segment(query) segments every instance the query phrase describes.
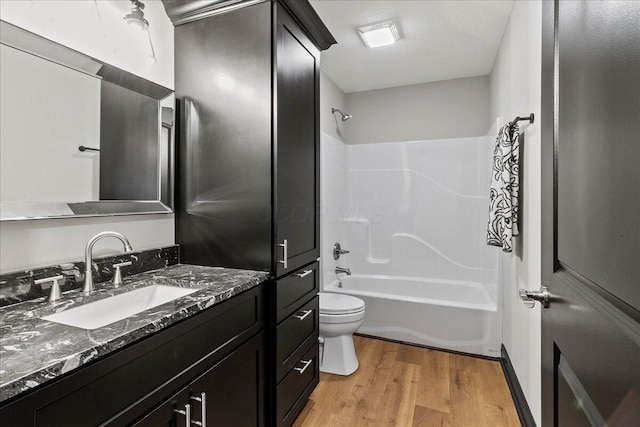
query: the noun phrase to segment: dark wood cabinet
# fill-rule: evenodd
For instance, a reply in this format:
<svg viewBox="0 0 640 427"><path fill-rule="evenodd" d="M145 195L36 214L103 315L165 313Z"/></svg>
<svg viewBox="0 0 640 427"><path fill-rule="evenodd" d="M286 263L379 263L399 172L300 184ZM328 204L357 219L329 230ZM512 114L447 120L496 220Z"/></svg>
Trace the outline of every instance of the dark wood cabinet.
<svg viewBox="0 0 640 427"><path fill-rule="evenodd" d="M162 0L175 27L176 98L178 103L178 145L176 213L176 241L181 244L181 260L186 263L270 271L274 279L271 295L269 358L268 364L270 424L291 425L318 382L318 258L320 254L319 194L320 190L319 52L336 42L306 0L277 0L228 2L217 0Z"/></svg>
<svg viewBox="0 0 640 427"><path fill-rule="evenodd" d="M308 348L318 340L319 324L319 313L318 311L319 303L317 295L313 300L302 306L298 311L287 318L276 327L276 381L280 381L283 377L299 360L302 355L300 351Z"/></svg>
<svg viewBox="0 0 640 427"><path fill-rule="evenodd" d="M184 421L173 409L182 410L187 403L200 412L199 404L190 401L204 392L209 394L212 407L208 412L214 414L221 411L216 400L223 399L230 412L234 406L246 409L243 420L253 419L255 423L241 424L264 426L265 360L266 293L267 285L263 284L221 303L111 354L7 402L0 409L0 419L3 426L123 426L138 422L148 426L179 425Z"/></svg>
<svg viewBox="0 0 640 427"><path fill-rule="evenodd" d="M275 280L275 286L273 287L275 303L274 317L276 322L279 323L294 312L300 309L300 306L315 296L319 291L319 262L315 262L288 276Z"/></svg>
<svg viewBox="0 0 640 427"><path fill-rule="evenodd" d="M265 333L263 332L220 361L195 380L155 408L135 424L136 427L181 426L190 424L195 425L226 426L265 426L265 377L264 373L265 349Z"/></svg>
<svg viewBox="0 0 640 427"><path fill-rule="evenodd" d="M273 369L271 377L274 404L272 416L276 426L290 426L295 420L306 404L307 400L319 381L319 356L318 352L319 322L319 263L315 262L286 277L274 280L274 307L273 313L274 345Z"/></svg>
<svg viewBox="0 0 640 427"><path fill-rule="evenodd" d="M190 386L192 407L196 409L195 416L192 412L192 420L200 422L206 418L206 424L212 426L265 426L265 334L263 333L250 341L193 382Z"/></svg>
<svg viewBox="0 0 640 427"><path fill-rule="evenodd" d="M315 261L319 255L319 61L320 49L309 34L318 30L303 27L300 23L315 13L306 0L249 2L228 9L215 1L186 2L182 4L165 0L165 6L175 26L176 95L178 104L178 137L176 239L181 245L182 262L195 264L265 270L277 277L287 275ZM315 25L331 36L316 15ZM295 9L300 15L291 15Z"/></svg>
<svg viewBox="0 0 640 427"><path fill-rule="evenodd" d="M319 345L317 339L314 344L308 350L277 386L276 392L277 396L276 411L276 423L280 426L291 426L306 404L308 398L319 382Z"/></svg>
<svg viewBox="0 0 640 427"><path fill-rule="evenodd" d="M273 166L274 174L274 214L275 230L276 276L280 277L316 260L319 255L319 216L316 211L319 204L319 51L280 4L274 4L275 25L275 94L274 105L275 133Z"/></svg>

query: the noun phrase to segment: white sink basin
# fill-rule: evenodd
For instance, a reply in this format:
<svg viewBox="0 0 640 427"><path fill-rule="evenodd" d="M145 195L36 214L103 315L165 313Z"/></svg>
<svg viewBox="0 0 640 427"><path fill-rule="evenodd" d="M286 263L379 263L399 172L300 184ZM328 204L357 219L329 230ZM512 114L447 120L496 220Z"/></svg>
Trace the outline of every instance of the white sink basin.
<svg viewBox="0 0 640 427"><path fill-rule="evenodd" d="M89 330L93 330L126 318L192 293L198 290L162 285L155 285L138 289L90 303L55 314L42 317L42 319Z"/></svg>

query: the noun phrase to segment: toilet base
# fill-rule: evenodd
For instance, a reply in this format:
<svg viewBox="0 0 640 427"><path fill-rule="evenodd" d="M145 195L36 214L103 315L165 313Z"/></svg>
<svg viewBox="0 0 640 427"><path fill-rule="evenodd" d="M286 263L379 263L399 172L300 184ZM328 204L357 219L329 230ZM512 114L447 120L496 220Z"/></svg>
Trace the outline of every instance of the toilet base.
<svg viewBox="0 0 640 427"><path fill-rule="evenodd" d="M356 355L352 335L348 334L335 337L324 337L323 352L321 360L320 371L322 372L346 376L351 374L356 371L359 365Z"/></svg>

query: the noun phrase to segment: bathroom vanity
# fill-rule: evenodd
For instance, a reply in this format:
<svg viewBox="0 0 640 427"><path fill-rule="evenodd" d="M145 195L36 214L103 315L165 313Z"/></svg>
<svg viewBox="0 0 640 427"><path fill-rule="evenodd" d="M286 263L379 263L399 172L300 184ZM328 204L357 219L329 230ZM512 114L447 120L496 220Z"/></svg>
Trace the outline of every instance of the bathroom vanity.
<svg viewBox="0 0 640 427"><path fill-rule="evenodd" d="M1 314L5 332L2 337L3 355L0 391L0 415L3 425L19 426L104 425L185 425L187 419L202 425L265 425L266 405L265 389L267 273L261 272L183 265L179 264L129 277L122 288L113 291L111 283L103 283L93 295L86 297L78 290L67 292L59 303L48 304L39 299L3 308ZM161 285L196 290L190 294L101 328L83 329L47 321L40 318L55 311L72 310L74 306L93 302L156 285Z"/></svg>
<svg viewBox="0 0 640 427"><path fill-rule="evenodd" d="M46 290L17 293L0 308L2 370L0 374L0 419L8 425L58 426L63 425L111 425L178 426L196 424L239 426L292 425L319 381L318 333L319 329L318 293L319 281L318 261L305 267L303 272L275 280L266 272L178 264L178 246L150 251L129 253L97 260L96 289L86 296L81 290L81 281L75 282L56 266L0 277L0 284L20 289L34 277L66 276L61 300L49 303ZM109 267L123 263L133 259L132 272L164 262L168 266L125 277L123 285L117 288L107 279ZM74 268L80 271L85 263L77 262ZM128 305L138 309L127 313Z"/></svg>

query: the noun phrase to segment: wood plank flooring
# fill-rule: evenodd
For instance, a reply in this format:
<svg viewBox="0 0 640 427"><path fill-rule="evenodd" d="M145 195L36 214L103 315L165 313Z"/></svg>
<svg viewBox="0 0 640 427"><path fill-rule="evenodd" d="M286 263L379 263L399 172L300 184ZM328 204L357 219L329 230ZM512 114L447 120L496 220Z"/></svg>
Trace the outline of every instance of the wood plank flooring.
<svg viewBox="0 0 640 427"><path fill-rule="evenodd" d="M355 336L354 340L360 365L357 372L347 377L321 373L320 382L303 411L295 422L294 427L421 426L480 427L521 426L499 362L368 338Z"/></svg>

